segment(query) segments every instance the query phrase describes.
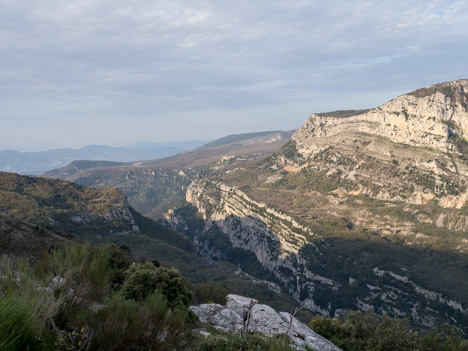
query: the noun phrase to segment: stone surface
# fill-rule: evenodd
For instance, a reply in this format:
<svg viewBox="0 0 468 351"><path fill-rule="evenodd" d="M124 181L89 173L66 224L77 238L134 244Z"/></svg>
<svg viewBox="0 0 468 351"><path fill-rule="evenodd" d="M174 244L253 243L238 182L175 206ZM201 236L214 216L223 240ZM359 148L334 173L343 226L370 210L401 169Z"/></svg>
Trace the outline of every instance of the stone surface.
<svg viewBox="0 0 468 351"><path fill-rule="evenodd" d="M231 294L226 297L226 308L230 309L236 313L244 319L248 318L247 317L249 306L253 300L253 304L258 304L257 300L238 295L232 294Z"/></svg>
<svg viewBox="0 0 468 351"><path fill-rule="evenodd" d="M411 93L400 96L366 113L346 118L338 117L323 117L314 114L309 117L303 126L293 136L299 147L300 152L307 155L314 154L320 151L324 140L328 137L344 133L349 134L361 133L378 135L388 138L394 142L421 147L430 147L448 151L454 150L454 145L447 138L450 127L447 122L451 121L457 124L458 133L464 138L468 138L468 111L466 107L466 91L468 91L468 80L461 80L445 83L445 89L450 88L460 95L453 100L439 91L434 90L433 94L421 97L416 96ZM444 87L439 87L435 88L443 91Z"/></svg>
<svg viewBox="0 0 468 351"><path fill-rule="evenodd" d="M338 347L326 339L316 333L311 329L286 312L277 313L274 309L267 305L259 304L256 300L238 295L231 294L226 297L227 302L225 307L217 304L205 304L198 306L192 306L191 310L199 317L200 321L211 324L214 328L222 330L230 333L243 332L249 306L252 300L256 303L252 306L250 322L248 328L249 332L260 332L268 336L279 335L287 333L298 349L304 350L306 346L318 351L341 351ZM291 328L288 327L291 322Z"/></svg>
<svg viewBox="0 0 468 351"><path fill-rule="evenodd" d="M201 322L205 323L209 323L210 319L213 317L218 313L224 308L222 305L216 304L202 304L198 306L193 306L191 307L192 311L198 315Z"/></svg>
<svg viewBox="0 0 468 351"><path fill-rule="evenodd" d="M241 332L244 328L244 319L235 312L227 308L224 308L213 316L209 321L213 326L226 332L232 333Z"/></svg>

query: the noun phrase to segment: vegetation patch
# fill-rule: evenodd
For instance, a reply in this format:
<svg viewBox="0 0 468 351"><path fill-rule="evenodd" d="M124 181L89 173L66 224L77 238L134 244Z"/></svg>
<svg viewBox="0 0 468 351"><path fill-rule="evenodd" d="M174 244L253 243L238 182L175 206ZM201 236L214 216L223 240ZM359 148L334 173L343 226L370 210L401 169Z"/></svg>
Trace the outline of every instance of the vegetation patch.
<svg viewBox="0 0 468 351"><path fill-rule="evenodd" d="M385 315L379 316L369 311L365 313L356 312L349 313L341 320L334 318L326 318L319 316L315 317L309 324L312 329L321 335L327 338L344 351L362 351L366 350L381 351L392 351L396 350L403 351L430 350L439 351L464 351L468 350L468 340L466 340L462 331L445 323L439 327L429 331L420 332L413 330L410 326L408 319L392 318Z"/></svg>
<svg viewBox="0 0 468 351"><path fill-rule="evenodd" d="M317 113L315 114L321 117L332 117L345 118L354 116L364 114L370 111L372 109L361 109L357 110L339 110L328 112Z"/></svg>

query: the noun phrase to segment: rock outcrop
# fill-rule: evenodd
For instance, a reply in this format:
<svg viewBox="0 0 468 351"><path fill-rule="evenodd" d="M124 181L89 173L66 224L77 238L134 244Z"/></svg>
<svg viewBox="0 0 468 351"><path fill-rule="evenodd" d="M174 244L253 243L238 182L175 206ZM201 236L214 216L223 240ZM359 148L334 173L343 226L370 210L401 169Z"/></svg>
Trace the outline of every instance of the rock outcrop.
<svg viewBox="0 0 468 351"><path fill-rule="evenodd" d="M304 125L291 137L297 144L299 151L307 156L316 154L329 144L326 140L331 137L343 134L349 135L363 133L385 137L394 142L419 147L428 147L446 151L453 151L456 146L449 140L450 130L454 124L458 127L459 135L464 138L468 138L468 111L467 107L468 101L468 80L460 80L436 85L398 97L366 113L345 118L337 117L324 117L314 114L307 119Z"/></svg>
<svg viewBox="0 0 468 351"><path fill-rule="evenodd" d="M396 98L368 112L346 117L312 114L292 138L298 157L278 159L279 164L289 173L293 169L311 169L331 175L342 174L340 178L347 181L342 190L349 194L365 194L381 200L390 200L403 201L409 204L425 204L433 200L443 207L461 209L468 200L468 166L465 155L468 136L468 79L435 85ZM467 222L465 217L461 223Z"/></svg>
<svg viewBox="0 0 468 351"><path fill-rule="evenodd" d="M247 315L250 307L251 311L248 327L248 332L259 332L267 336L282 335L287 334L295 346L301 350L305 350L306 346L317 351L340 351L340 349L328 340L317 334L311 329L286 312L277 313L274 309L267 305L262 304L258 304L258 301L245 297L231 294L226 297L226 306L215 304L204 304L197 306L192 306L191 309L199 318L201 322L207 323L211 324L214 328L230 333L236 333L243 332L246 324Z"/></svg>

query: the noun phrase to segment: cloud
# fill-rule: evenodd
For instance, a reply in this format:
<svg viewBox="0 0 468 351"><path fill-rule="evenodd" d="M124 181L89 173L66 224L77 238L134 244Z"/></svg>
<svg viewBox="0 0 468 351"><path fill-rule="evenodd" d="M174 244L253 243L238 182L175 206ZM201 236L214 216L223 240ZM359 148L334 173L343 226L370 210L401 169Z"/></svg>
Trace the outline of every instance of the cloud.
<svg viewBox="0 0 468 351"><path fill-rule="evenodd" d="M36 113L26 106L41 105L34 118L61 119L64 113L86 120L118 118L156 125L169 116L184 114L188 120L196 114L201 131L210 127L210 119L204 119L202 111L224 111L217 116L224 122L229 133L231 111L249 117L253 111L273 117L272 110L304 109L302 119L317 108L334 110L341 101L347 101L346 108L374 106L390 93L403 92L436 82L466 77L466 40L468 36L468 4L464 1L418 0L402 1L354 1L336 0L326 1L239 1L85 0L27 2L3 0L0 15L0 101L5 108L0 113L0 121L14 118L23 121ZM283 122L277 117L266 118L264 129L274 129ZM179 127L164 124L168 129L167 136L176 140ZM110 128L102 122L93 124L102 132ZM21 128L21 123L9 122L9 128Z"/></svg>

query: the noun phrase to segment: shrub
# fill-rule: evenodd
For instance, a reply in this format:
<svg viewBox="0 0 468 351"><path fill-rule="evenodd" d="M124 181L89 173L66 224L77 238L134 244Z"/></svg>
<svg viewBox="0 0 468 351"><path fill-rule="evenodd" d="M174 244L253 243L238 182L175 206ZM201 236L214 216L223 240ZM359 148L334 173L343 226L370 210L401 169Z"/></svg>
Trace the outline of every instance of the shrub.
<svg viewBox="0 0 468 351"><path fill-rule="evenodd" d="M209 283L192 284L191 287L194 297L193 295L192 303L196 305L204 303L213 303L224 304L226 300L226 297L229 293L227 287L218 283Z"/></svg>
<svg viewBox="0 0 468 351"><path fill-rule="evenodd" d="M80 244L74 243L61 250L50 252L41 262L38 268L38 273L43 279L56 280L50 285L54 290L54 296L63 300L59 313L56 319L59 327L63 327L73 319L82 311L86 311L94 303L101 300L109 293L110 287L110 282L113 272L109 267L109 263L112 251L110 245L94 247L87 244Z"/></svg>
<svg viewBox="0 0 468 351"><path fill-rule="evenodd" d="M19 299L12 296L1 298L0 303L0 350L10 351L21 350L37 350L41 349L41 331L35 318L31 311L29 306Z"/></svg>
<svg viewBox="0 0 468 351"><path fill-rule="evenodd" d="M309 326L317 333L323 336L328 339L332 340L337 345L342 345L346 343L350 337L350 334L347 328L341 324L337 318L328 318L318 315L310 321Z"/></svg>
<svg viewBox="0 0 468 351"><path fill-rule="evenodd" d="M93 329L95 329L95 335L92 350L183 350L191 344L191 333L185 326L185 322L187 311L180 310L174 311L170 309L165 299L159 292L149 295L144 301L128 300L119 294L114 294L107 304L106 308L98 312L92 320Z"/></svg>
<svg viewBox="0 0 468 351"><path fill-rule="evenodd" d="M413 351L417 350L438 351L468 351L468 340L464 339L460 330L452 326L445 324L437 329L433 329L426 333L414 331L410 327L408 319L391 318L385 315L381 317L369 311L365 313L357 312L352 312L347 315L342 323L337 318L326 318L319 316L313 318L309 325L314 331L330 340L345 351L364 351L368 350L377 351L385 351L402 350Z"/></svg>
<svg viewBox="0 0 468 351"><path fill-rule="evenodd" d="M446 323L436 328L432 329L427 333L422 336L421 341L421 350L440 351L468 351L468 340L464 339L461 330Z"/></svg>
<svg viewBox="0 0 468 351"><path fill-rule="evenodd" d="M264 335L256 333L248 336L248 343L245 343L244 337L240 334L233 334L235 335L226 334L215 336L211 336L202 341L198 350L201 351L290 351L297 350L288 343L288 342L283 345L282 337L265 337Z"/></svg>
<svg viewBox="0 0 468 351"><path fill-rule="evenodd" d="M127 277L122 287L122 293L124 297L128 299L143 300L152 294L156 291L160 292L168 302L171 308L176 309L187 309L190 303L192 295L187 286L185 279L175 268L161 267L156 267L151 263L138 264L134 263L127 271Z"/></svg>
<svg viewBox="0 0 468 351"><path fill-rule="evenodd" d="M108 263L108 267L111 272L110 277L110 281L113 289L117 290L121 287L123 283L125 278L125 274L126 270L130 267L133 261L130 255L131 252L129 248L125 245L118 247L114 245L110 245L109 249L110 251L110 255Z"/></svg>
<svg viewBox="0 0 468 351"><path fill-rule="evenodd" d="M51 295L49 291L45 288L48 282L38 278L26 259L4 257L0 262L0 350L18 349L40 349L40 345L47 343L51 337L51 327L53 319L59 310L62 300ZM27 346L15 348L13 345L21 345Z"/></svg>
<svg viewBox="0 0 468 351"><path fill-rule="evenodd" d="M191 344L191 331L185 326L193 314L188 308L191 294L182 275L175 269L155 266L149 263L130 266L131 259L127 254L113 245L95 247L84 244L73 243L62 250L51 250L38 265L32 267L26 259L0 258L0 350L116 350L184 350ZM124 282L124 293L113 291L112 286L117 287ZM101 309L90 309L93 304L99 304ZM126 283L123 278L130 279Z"/></svg>
<svg viewBox="0 0 468 351"><path fill-rule="evenodd" d="M408 319L393 319L385 315L381 317L368 310L366 313L356 312L349 313L346 317L344 323L340 324L338 320L321 317L315 317L310 323L310 327L316 332L329 339L344 350L350 351L371 350L375 351L412 350L417 350L417 345L416 334L409 327L409 323Z"/></svg>

